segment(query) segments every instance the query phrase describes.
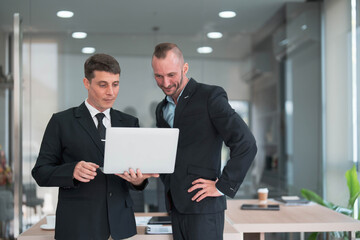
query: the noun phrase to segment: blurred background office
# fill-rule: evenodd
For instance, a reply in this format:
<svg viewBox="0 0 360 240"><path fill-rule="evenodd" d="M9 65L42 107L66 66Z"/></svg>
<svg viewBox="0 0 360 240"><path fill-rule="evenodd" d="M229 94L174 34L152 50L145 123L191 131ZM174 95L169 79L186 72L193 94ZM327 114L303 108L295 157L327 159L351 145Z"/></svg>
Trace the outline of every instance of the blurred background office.
<svg viewBox="0 0 360 240"><path fill-rule="evenodd" d="M30 173L37 157L45 127L52 114L80 104L86 99L87 94L82 82L84 60L94 53L108 53L118 60L122 69L119 96L113 107L137 116L140 120L141 127L154 127L154 105L164 97L156 85L151 68L151 55L156 44L162 42L173 42L179 44L190 67L188 75L203 83L220 85L227 91L230 103L249 125L257 140L259 151L236 198L254 198L258 187L269 187L271 197L286 195L300 195L300 189L306 188L314 191L327 200L346 206L348 198L345 172L358 162L359 136L358 94L359 90L358 66L359 20L359 0L326 0L322 1L288 0L151 0L116 1L112 0L61 0L0 0L0 138L1 152L0 185L0 238L9 239L25 230L45 215L55 211L57 200L57 188L41 188L36 185ZM142 193L133 193L136 211L165 211L161 183L152 179L148 188ZM224 147L223 162L227 160L228 151Z"/></svg>

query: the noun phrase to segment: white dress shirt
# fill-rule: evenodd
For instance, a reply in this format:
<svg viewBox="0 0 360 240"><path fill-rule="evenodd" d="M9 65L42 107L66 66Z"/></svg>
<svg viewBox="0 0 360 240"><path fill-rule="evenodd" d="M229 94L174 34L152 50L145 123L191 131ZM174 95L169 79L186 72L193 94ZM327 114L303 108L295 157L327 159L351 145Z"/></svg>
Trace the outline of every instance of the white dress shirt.
<svg viewBox="0 0 360 240"><path fill-rule="evenodd" d="M89 111L96 127L98 126L98 121L96 117L96 113L97 114L101 112L88 103L87 98L85 101L85 104ZM111 121L110 112L110 108L102 112L103 114L104 112L105 116L102 121L106 129L107 128L111 127Z"/></svg>

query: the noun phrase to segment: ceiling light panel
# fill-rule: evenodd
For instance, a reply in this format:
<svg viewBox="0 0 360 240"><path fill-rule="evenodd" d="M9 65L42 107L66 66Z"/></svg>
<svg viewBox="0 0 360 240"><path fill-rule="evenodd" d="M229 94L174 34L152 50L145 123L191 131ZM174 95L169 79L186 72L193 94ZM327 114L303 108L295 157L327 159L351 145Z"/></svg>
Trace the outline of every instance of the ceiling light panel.
<svg viewBox="0 0 360 240"><path fill-rule="evenodd" d="M209 32L208 34L207 32L207 37L211 39L217 39L222 38L223 34L220 32Z"/></svg>
<svg viewBox="0 0 360 240"><path fill-rule="evenodd" d="M232 18L236 16L236 13L233 11L223 11L219 13L219 16L222 18Z"/></svg>
<svg viewBox="0 0 360 240"><path fill-rule="evenodd" d="M87 37L87 33L83 32L73 32L72 35L73 38L78 39L83 39Z"/></svg>
<svg viewBox="0 0 360 240"><path fill-rule="evenodd" d="M82 49L82 53L87 54L91 54L95 52L97 50L95 48L91 47L85 47L83 48Z"/></svg>
<svg viewBox="0 0 360 240"><path fill-rule="evenodd" d="M74 13L70 11L68 11L62 10L64 11L59 11L57 12L57 16L61 18L69 18L73 17Z"/></svg>
<svg viewBox="0 0 360 240"><path fill-rule="evenodd" d="M201 54L208 54L212 52L213 50L212 48L207 46L205 46L197 48L197 52Z"/></svg>

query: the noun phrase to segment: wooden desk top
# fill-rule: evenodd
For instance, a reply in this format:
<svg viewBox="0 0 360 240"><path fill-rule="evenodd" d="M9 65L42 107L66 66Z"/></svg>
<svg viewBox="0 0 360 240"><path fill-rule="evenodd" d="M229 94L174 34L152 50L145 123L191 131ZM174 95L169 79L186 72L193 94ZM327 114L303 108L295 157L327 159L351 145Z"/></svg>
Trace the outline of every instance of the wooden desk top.
<svg viewBox="0 0 360 240"><path fill-rule="evenodd" d="M46 218L42 218L39 222L35 224L31 227L18 236L17 240L53 240L54 238L54 230L44 230L39 227L43 224L46 224Z"/></svg>
<svg viewBox="0 0 360 240"><path fill-rule="evenodd" d="M241 210L240 206L245 203L250 204L257 204L257 200L227 200L228 208L225 213L225 219L224 240L229 240L242 239L242 233L277 232L320 232L343 231L360 231L360 221L351 218L316 204L301 206L286 206L280 203L280 211ZM43 230L39 227L47 222L44 218L23 233L19 235L18 240L50 240L54 239L54 231ZM138 234L132 237L131 240L172 240L172 235L145 235L145 226L137 226ZM135 216L163 216L167 213L136 213ZM269 204L277 203L269 201Z"/></svg>
<svg viewBox="0 0 360 240"><path fill-rule="evenodd" d="M43 218L37 223L23 233L19 235L18 240L54 240L54 230L44 230L40 228L41 225L46 223L46 218ZM149 235L145 234L145 230L146 226L137 226L137 230L138 234L130 238L132 240L173 240L172 235ZM235 240L239 239L242 235L227 221L225 221L224 234L224 240ZM135 213L135 216L166 216L168 213L156 213L150 212L152 213Z"/></svg>
<svg viewBox="0 0 360 240"><path fill-rule="evenodd" d="M242 204L258 204L258 200L229 200L227 203L227 209L225 213L227 220L240 232L252 233L259 232L320 232L343 231L360 231L360 221L336 212L332 210L314 203L309 205L297 206L286 206L280 203L280 211L242 210L240 208ZM269 201L269 204L277 204L277 202Z"/></svg>

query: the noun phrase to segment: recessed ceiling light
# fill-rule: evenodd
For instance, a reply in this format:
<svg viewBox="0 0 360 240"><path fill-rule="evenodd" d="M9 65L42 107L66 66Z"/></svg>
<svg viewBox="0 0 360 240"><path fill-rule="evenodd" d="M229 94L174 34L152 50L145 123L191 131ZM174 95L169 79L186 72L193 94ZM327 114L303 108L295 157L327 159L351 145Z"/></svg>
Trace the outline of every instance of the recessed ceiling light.
<svg viewBox="0 0 360 240"><path fill-rule="evenodd" d="M74 13L70 11L58 11L57 14L58 17L63 18L69 18L73 17Z"/></svg>
<svg viewBox="0 0 360 240"><path fill-rule="evenodd" d="M222 18L232 18L236 16L236 13L233 11L223 11L219 13L219 16Z"/></svg>
<svg viewBox="0 0 360 240"><path fill-rule="evenodd" d="M212 52L213 50L212 48L207 46L205 46L197 48L197 52L201 54L208 54Z"/></svg>
<svg viewBox="0 0 360 240"><path fill-rule="evenodd" d="M208 34L207 32L207 37L213 39L217 39L222 38L223 34L220 32L209 32Z"/></svg>
<svg viewBox="0 0 360 240"><path fill-rule="evenodd" d="M95 52L95 48L91 47L86 47L82 48L82 53L87 54L91 54Z"/></svg>
<svg viewBox="0 0 360 240"><path fill-rule="evenodd" d="M78 39L83 39L87 37L87 33L83 32L73 32L72 35L73 38Z"/></svg>

